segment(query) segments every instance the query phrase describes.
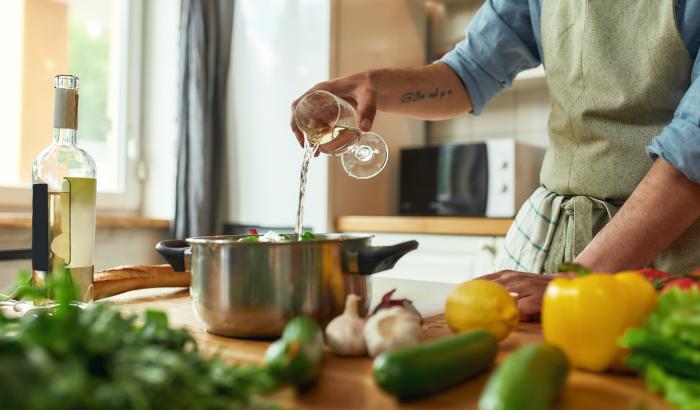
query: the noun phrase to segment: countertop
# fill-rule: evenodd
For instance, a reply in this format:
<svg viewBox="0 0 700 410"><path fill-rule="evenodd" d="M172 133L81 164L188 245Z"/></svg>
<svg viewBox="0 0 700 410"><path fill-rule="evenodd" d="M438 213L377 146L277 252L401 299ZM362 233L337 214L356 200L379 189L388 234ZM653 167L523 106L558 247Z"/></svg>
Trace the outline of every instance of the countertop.
<svg viewBox="0 0 700 410"><path fill-rule="evenodd" d="M336 230L340 232L378 232L401 233L441 234L484 236L505 236L514 219L506 218L468 217L437 216L341 216L336 219Z"/></svg>
<svg viewBox="0 0 700 410"><path fill-rule="evenodd" d="M298 395L289 390L275 397L282 408L321 409L475 409L480 392L488 376L484 375L426 399L405 403L399 403L376 387L371 375L371 360L366 358L354 359L342 358L326 353L324 366L318 383L311 389ZM112 303L129 312L140 313L147 309L159 309L168 313L172 324L185 327L190 330L204 353L217 353L230 363L262 363L264 352L270 342L221 337L204 332L194 315L186 290L160 290L137 291L111 298ZM564 392L557 405L556 409L631 409L671 409L660 397L645 390L642 379L630 376L604 375L572 370ZM397 297L410 297L425 317L424 334L426 340L451 334L440 314L446 296L455 285L419 281L373 278L373 301L386 291L397 287ZM501 343L501 349L497 361L501 361L514 349L524 344L542 339L540 325L522 322L517 329Z"/></svg>
<svg viewBox="0 0 700 410"><path fill-rule="evenodd" d="M96 226L99 228L138 228L161 229L169 229L171 221L167 220L150 218L138 216L118 214L102 214L98 213L96 220ZM15 212L0 212L0 229L31 229L32 219L31 213Z"/></svg>

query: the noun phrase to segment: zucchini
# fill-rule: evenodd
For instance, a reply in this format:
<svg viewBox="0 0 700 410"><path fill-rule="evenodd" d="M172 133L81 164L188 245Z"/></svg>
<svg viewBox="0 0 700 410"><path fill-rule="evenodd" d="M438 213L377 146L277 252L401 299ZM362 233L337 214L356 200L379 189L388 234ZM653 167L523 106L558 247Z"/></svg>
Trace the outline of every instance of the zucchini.
<svg viewBox="0 0 700 410"><path fill-rule="evenodd" d="M409 400L424 397L457 384L486 370L492 365L498 351L498 341L491 333L480 330L450 336L414 346L393 350L380 355L373 361L373 376L380 388L402 400Z"/></svg>
<svg viewBox="0 0 700 410"><path fill-rule="evenodd" d="M286 325L281 338L270 345L265 354L265 364L271 375L281 382L301 387L311 384L316 380L320 371L323 354L323 335L319 326L310 318L303 316L294 318Z"/></svg>
<svg viewBox="0 0 700 410"><path fill-rule="evenodd" d="M506 359L500 367L495 371L486 384L479 401L479 410L543 410L550 409L563 386L569 370L569 363L563 351L558 347L542 342L528 345L519 349Z"/></svg>

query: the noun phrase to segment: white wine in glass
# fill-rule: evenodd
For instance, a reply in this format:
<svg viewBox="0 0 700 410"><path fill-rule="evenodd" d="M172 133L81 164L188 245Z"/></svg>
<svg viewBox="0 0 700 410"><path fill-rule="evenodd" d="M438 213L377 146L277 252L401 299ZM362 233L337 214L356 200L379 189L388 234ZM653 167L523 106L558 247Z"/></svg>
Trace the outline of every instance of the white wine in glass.
<svg viewBox="0 0 700 410"><path fill-rule="evenodd" d="M305 96L300 100L295 109L295 121L300 130L304 133L307 141L311 146L317 147L319 152L333 156L341 156L341 160L346 173L354 178L365 179L374 177L383 170L388 160L388 148L383 139L375 133L361 132L358 125L358 120L356 111L350 103L326 91L316 91Z"/></svg>

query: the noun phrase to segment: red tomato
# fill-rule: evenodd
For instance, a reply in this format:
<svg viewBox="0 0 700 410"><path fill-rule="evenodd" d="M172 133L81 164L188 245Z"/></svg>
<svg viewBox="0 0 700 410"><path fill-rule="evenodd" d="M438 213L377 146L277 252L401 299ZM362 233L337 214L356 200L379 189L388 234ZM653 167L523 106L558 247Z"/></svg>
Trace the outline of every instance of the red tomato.
<svg viewBox="0 0 700 410"><path fill-rule="evenodd" d="M662 293L667 291L673 288L678 288L682 290L689 290L694 288L700 292L700 285L697 281L692 278L688 277L684 277L682 278L674 279L668 282L663 288Z"/></svg>
<svg viewBox="0 0 700 410"><path fill-rule="evenodd" d="M650 281L653 282L660 280L666 279L672 277L673 275L658 269L652 268L646 268L635 271L643 275Z"/></svg>
<svg viewBox="0 0 700 410"><path fill-rule="evenodd" d="M697 269L688 275L691 277L697 280L700 280L700 268L698 269Z"/></svg>

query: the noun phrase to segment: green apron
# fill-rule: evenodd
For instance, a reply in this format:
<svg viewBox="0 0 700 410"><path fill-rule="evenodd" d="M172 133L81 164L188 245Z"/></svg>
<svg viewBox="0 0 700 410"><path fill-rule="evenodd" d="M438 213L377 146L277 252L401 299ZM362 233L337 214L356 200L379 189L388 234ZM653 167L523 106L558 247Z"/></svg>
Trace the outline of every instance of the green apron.
<svg viewBox="0 0 700 410"><path fill-rule="evenodd" d="M652 166L644 148L670 121L689 84L692 61L676 27L675 0L544 0L541 15L541 32L543 57L552 104L548 125L550 141L541 172L541 187L521 209L506 239L506 249L498 267L547 273L556 272L560 262L573 260L614 215ZM654 266L671 272L684 273L700 266L700 219L652 262Z"/></svg>

